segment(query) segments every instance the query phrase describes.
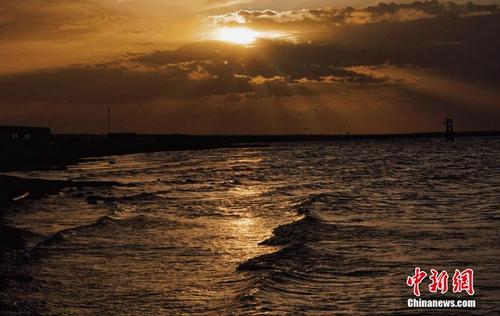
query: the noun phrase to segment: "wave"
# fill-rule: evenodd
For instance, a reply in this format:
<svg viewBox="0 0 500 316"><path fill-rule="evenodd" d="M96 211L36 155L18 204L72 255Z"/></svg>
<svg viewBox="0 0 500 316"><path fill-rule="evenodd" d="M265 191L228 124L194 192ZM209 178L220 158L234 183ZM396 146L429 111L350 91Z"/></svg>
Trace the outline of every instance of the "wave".
<svg viewBox="0 0 500 316"><path fill-rule="evenodd" d="M189 225L191 228L199 225L195 223L189 223L183 222L173 219L161 218L161 220L157 217L153 215L141 214L135 213L135 208L122 206L123 207L117 207L108 214L99 218L94 223L85 224L69 228L56 232L35 245L30 251L34 256L40 255L47 249L66 243L71 243L74 239L102 229L114 229L119 232L129 229L140 229L161 226L165 229Z"/></svg>
<svg viewBox="0 0 500 316"><path fill-rule="evenodd" d="M97 204L98 202L111 203L117 202L136 201L152 201L158 198L159 197L155 194L153 193L149 193L143 192L138 194L118 197L110 196L106 196L90 195L86 197L86 201L91 204Z"/></svg>
<svg viewBox="0 0 500 316"><path fill-rule="evenodd" d="M330 193L318 193L309 195L305 198L301 199L291 206L292 211L304 216L299 220L291 223L278 226L273 231L273 236L259 243L261 245L280 246L289 245L274 253L267 254L250 259L237 267L237 270L248 270L274 269L278 268L276 263L280 262L280 265L285 262L288 267L295 262L300 262L297 258L308 256L310 251L308 243L321 240L324 236L324 232L335 229L335 225L324 222L320 211L327 206L333 195Z"/></svg>
<svg viewBox="0 0 500 316"><path fill-rule="evenodd" d="M69 236L77 234L93 228L110 224L115 221L113 217L109 215L105 215L107 216L100 217L97 221L93 223L70 228L59 231L53 234L36 245L30 252L35 253L40 249L45 247L49 247L59 243L65 242Z"/></svg>
<svg viewBox="0 0 500 316"><path fill-rule="evenodd" d="M258 270L267 269L276 270L279 266L289 270L294 266L302 266L313 258L320 258L327 261L334 260L326 253L317 253L326 249L336 250L333 246L328 248L328 244L333 244L338 241L351 239L370 240L379 238L392 239L401 238L401 233L395 230L381 229L357 224L336 222L335 217L334 203L345 199L345 194L329 193L319 193L309 195L292 205L291 209L303 216L299 220L286 224L281 225L275 228L271 237L259 243L260 245L273 246L285 246L276 252L253 258L239 265L237 270ZM355 245L359 248L363 248L363 245Z"/></svg>

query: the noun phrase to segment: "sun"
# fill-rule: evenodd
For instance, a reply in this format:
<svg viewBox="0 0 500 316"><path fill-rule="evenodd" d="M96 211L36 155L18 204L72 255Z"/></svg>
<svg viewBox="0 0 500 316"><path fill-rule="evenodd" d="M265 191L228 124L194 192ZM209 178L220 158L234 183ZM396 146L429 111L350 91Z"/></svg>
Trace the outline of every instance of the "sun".
<svg viewBox="0 0 500 316"><path fill-rule="evenodd" d="M256 41L256 40L262 33L246 28L237 28L223 27L225 28L220 28L216 30L214 38L218 40L237 44L244 45L248 45Z"/></svg>

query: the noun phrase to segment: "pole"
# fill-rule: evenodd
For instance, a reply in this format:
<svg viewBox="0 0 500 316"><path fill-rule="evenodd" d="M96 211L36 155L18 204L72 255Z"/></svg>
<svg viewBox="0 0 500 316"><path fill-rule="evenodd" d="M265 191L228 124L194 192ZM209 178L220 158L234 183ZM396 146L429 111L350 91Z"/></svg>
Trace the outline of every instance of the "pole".
<svg viewBox="0 0 500 316"><path fill-rule="evenodd" d="M111 129L111 124L110 113L110 109L108 106L107 113L107 132L108 136L109 136Z"/></svg>

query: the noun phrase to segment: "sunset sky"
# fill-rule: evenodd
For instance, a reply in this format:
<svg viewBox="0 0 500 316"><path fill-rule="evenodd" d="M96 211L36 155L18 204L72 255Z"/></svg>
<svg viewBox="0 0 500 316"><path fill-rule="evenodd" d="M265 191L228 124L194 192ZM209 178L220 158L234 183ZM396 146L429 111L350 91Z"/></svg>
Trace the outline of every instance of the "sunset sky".
<svg viewBox="0 0 500 316"><path fill-rule="evenodd" d="M452 2L400 2L384 4L369 0L171 0L0 0L0 125L29 125L50 126L55 133L102 133L106 131L106 109L111 108L113 130L146 133L236 134L276 134L305 133L320 134L418 132L443 130L443 118L454 117L457 130L500 130L500 1Z"/></svg>

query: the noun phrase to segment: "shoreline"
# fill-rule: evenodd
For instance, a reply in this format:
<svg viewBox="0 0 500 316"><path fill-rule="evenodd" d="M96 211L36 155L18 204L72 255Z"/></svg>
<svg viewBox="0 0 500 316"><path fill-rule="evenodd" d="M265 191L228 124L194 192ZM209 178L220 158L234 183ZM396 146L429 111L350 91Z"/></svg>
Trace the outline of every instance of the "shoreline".
<svg viewBox="0 0 500 316"><path fill-rule="evenodd" d="M23 276L23 273L17 273L14 268L18 268L19 262L26 260L29 256L29 250L27 247L28 238L32 233L28 231L12 226L5 222L4 217L10 206L15 203L21 203L27 200L33 200L56 194L61 190L65 188L77 188L121 185L115 182L105 181L81 181L59 180L28 179L15 176L0 175L0 240L2 241L0 245L0 292L6 289L9 285L11 281L29 280L29 277Z"/></svg>
<svg viewBox="0 0 500 316"><path fill-rule="evenodd" d="M0 175L0 212L6 207L15 202L26 199L28 200L40 198L49 195L58 193L62 189L70 187L78 188L120 185L119 183L110 181L82 181L60 180L29 179L8 175Z"/></svg>
<svg viewBox="0 0 500 316"><path fill-rule="evenodd" d="M28 143L21 145L11 146L7 143L0 145L5 154L0 157L0 172L4 172L24 170L42 170L63 168L69 164L75 163L84 158L167 151L203 150L225 148L256 147L263 147L278 143L297 143L320 142L355 141L371 140L376 141L386 141L400 139L411 139L450 138L448 134L441 132L431 132L427 133L385 134L305 135L154 135L126 133L121 133L105 135L91 134L58 134L52 135L49 143ZM500 131L484 131L472 132L456 132L451 135L452 138L475 137L500 137Z"/></svg>

